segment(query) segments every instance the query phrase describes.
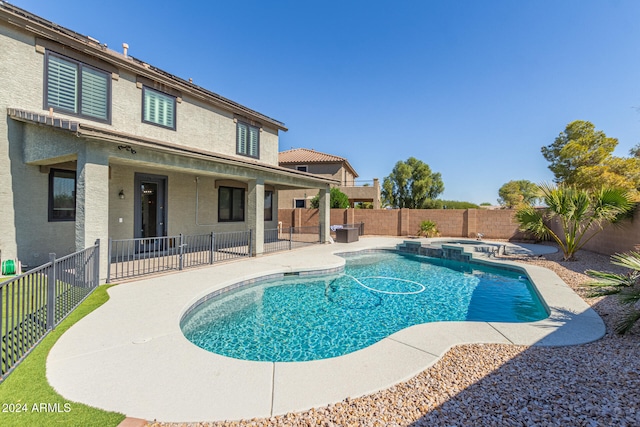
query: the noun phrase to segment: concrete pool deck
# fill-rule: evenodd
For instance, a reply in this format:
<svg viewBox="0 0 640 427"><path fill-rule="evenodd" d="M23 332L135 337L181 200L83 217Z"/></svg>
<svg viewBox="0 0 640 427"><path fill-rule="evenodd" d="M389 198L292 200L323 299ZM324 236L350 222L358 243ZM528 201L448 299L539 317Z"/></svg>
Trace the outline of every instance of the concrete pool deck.
<svg viewBox="0 0 640 427"><path fill-rule="evenodd" d="M249 419L300 411L371 393L408 379L432 365L453 345L471 343L501 343L523 345L574 345L597 340L605 334L605 327L600 317L553 272L540 267L503 261L499 263L520 267L535 284L550 312L549 318L530 323L469 322L443 322L417 325L398 332L367 348L336 358L305 362L255 362L238 360L207 352L189 342L181 332L179 322L185 312L202 297L238 282L276 273L322 270L342 267L344 259L333 254L378 248L394 248L405 240L401 238L368 237L348 244L315 245L300 249L128 282L109 289L110 300L69 329L50 351L47 361L47 377L51 385L65 398L107 410L118 411L131 417L168 422L186 422ZM537 255L549 250L547 246L516 246ZM484 263L497 262L480 253L474 253L474 259Z"/></svg>

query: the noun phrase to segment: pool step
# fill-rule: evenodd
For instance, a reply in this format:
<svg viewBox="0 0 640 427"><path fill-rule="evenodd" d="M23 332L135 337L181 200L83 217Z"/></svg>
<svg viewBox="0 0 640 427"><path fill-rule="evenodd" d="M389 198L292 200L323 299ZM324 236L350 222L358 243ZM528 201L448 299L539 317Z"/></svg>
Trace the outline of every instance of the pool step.
<svg viewBox="0 0 640 427"><path fill-rule="evenodd" d="M439 258L464 262L470 262L472 255L464 251L464 247L449 245L435 246L415 241L405 241L402 243L397 245L397 250L401 252L410 253L436 258Z"/></svg>

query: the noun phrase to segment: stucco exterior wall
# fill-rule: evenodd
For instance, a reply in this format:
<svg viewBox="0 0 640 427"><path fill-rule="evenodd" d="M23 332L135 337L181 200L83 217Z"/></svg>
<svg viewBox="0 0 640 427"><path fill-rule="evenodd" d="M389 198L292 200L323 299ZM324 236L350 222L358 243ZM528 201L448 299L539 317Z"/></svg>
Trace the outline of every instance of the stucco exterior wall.
<svg viewBox="0 0 640 427"><path fill-rule="evenodd" d="M102 239L104 255L108 238L127 239L136 237L136 194L142 190L136 187L136 173L167 177L165 235L192 235L252 229L256 232L256 254L260 253L261 231L278 228L278 189L295 187L326 189L329 183L317 178L282 171L278 166L278 131L284 128L282 124L248 108L222 98L114 53L110 53L81 37L71 37L35 17L11 15L11 7L2 8L0 18L0 109L6 116L0 123L0 255L1 259L16 258L31 267L47 262L49 251L62 256L93 244L96 238ZM111 122L106 123L55 111L52 115L44 107L45 65L47 51L59 53L108 72L111 77ZM76 170L76 220L61 222L49 221L49 172L50 168ZM142 122L143 86L147 84L176 96L176 130L168 129ZM220 184L245 187L244 222L218 222L218 197ZM236 154L237 121L260 127L259 159ZM264 191L273 191L272 221L263 221Z"/></svg>
<svg viewBox="0 0 640 427"><path fill-rule="evenodd" d="M65 162L65 168L75 169L74 164L78 154L89 145L96 149L96 144L76 137L69 133L35 125L28 125L11 119L6 117L0 121L0 201L0 255L1 259L18 258L26 265L33 266L47 262L49 251L61 256L75 251L76 226L74 221L48 222L48 207L49 167L59 167L56 163ZM235 147L236 126L233 114L186 95L177 106L176 131L142 123L142 90L136 84L136 75L122 71L112 81L112 123L108 125L56 112L54 117L63 117L132 134L228 155L236 156ZM198 217L196 222L195 175L173 172L166 173L153 168L111 164L109 170L109 235L114 238L132 238L134 234L134 172L165 173L168 177L168 233L202 234L220 230L227 231L245 229L246 223L217 223L217 189L213 188L213 178L203 177L201 181ZM8 107L43 113L44 67L45 54L36 50L36 38L28 33L0 24L0 50L2 57L0 64L0 109L5 115ZM264 126L260 136L261 162L277 165L278 130ZM273 228L277 227L277 209L274 209L274 220L266 223L265 227ZM117 196L122 189L126 196L123 201ZM107 144L107 150L112 150L115 146ZM121 153L106 153L115 157Z"/></svg>
<svg viewBox="0 0 640 427"><path fill-rule="evenodd" d="M218 222L218 190L215 177L204 175L162 170L155 168L134 167L115 163L111 168L111 175L109 195L109 236L115 239L130 239L135 235L134 198L134 179L136 173L167 176L167 235L177 235L181 233L187 235L197 235L215 232L240 231L248 229L247 214L245 210L245 222ZM278 222L278 210L274 207L272 221L264 221L264 229L276 229ZM119 199L119 193L122 189L126 199ZM239 182L234 185L244 187ZM245 208L249 201L245 200ZM272 189L267 185L267 190Z"/></svg>
<svg viewBox="0 0 640 427"><path fill-rule="evenodd" d="M306 163L302 162L299 164L284 164L283 167L289 168L295 170L297 166L307 166L307 172L310 173L323 176L340 181L342 185L354 185L355 181L354 175L345 168L342 163Z"/></svg>
<svg viewBox="0 0 640 427"><path fill-rule="evenodd" d="M33 164L24 164L28 157L43 155L52 144L65 144L71 147L78 143L59 133L49 133L38 127L28 126L10 119L6 115L7 108L16 106L33 111L41 111L43 104L43 81L44 55L35 51L35 39L32 35L0 24L0 82L0 110L4 117L0 122L0 253L1 259L18 258L29 267L47 262L49 253L53 252L60 256L75 251L75 222L48 222L48 170ZM24 141L28 139L39 141L39 146L33 146L29 152Z"/></svg>
<svg viewBox="0 0 640 427"><path fill-rule="evenodd" d="M33 59L33 38L12 28L0 25L0 82L0 111L3 115L0 125L0 193L0 256L4 259L17 257L17 226L25 223L27 219L13 212L16 202L30 202L37 206L44 200L38 192L34 193L30 190L46 181L47 177L33 174L33 167L22 164L22 148L19 142L23 136L23 126L6 118L6 107L19 102L24 103L32 108L41 108L42 90L41 78L43 63ZM36 248L26 248L25 251L34 252ZM40 99L40 104L36 104L36 99ZM12 144L8 141L19 141Z"/></svg>
<svg viewBox="0 0 640 427"><path fill-rule="evenodd" d="M236 154L236 125L233 113L222 109L185 94L180 102L176 102L176 130L169 129L142 122L142 86L136 84L136 76L123 70L117 80L112 80L113 104L112 128L124 130L128 133L185 146L232 156L244 157ZM260 133L260 161L268 164L277 165L278 147L278 131L264 124Z"/></svg>

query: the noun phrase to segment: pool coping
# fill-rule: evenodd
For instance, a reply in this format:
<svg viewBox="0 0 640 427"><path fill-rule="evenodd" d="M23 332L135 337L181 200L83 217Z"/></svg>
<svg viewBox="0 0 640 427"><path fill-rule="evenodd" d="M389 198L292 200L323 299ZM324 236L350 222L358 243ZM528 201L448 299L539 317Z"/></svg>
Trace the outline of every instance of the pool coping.
<svg viewBox="0 0 640 427"><path fill-rule="evenodd" d="M551 315L547 319L529 323L473 322L444 322L416 325L398 332L369 347L340 357L306 362L253 362L234 359L207 352L190 343L181 333L178 322L191 306L211 293L243 281L259 280L262 276L296 272L311 274L316 270L342 269L345 260L335 254L375 249L393 249L405 239L372 237L351 243L316 246L157 277L126 283L109 289L110 300L75 325L61 337L49 354L47 361L47 377L51 385L66 398L100 408L124 413L131 417L168 422L187 422L248 419L300 411L375 392L411 378L429 367L454 345L472 343L497 343L546 346L582 344L602 338L606 329L600 317L553 272L544 268L507 261L490 260L486 254L471 252L474 262L511 267L524 272L535 286Z"/></svg>

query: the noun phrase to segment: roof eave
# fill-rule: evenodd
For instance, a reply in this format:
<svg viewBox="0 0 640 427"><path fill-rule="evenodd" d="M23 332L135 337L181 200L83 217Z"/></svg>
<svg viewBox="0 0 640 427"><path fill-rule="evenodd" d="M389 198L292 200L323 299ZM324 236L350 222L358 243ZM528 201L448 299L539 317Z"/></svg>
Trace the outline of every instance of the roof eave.
<svg viewBox="0 0 640 427"><path fill-rule="evenodd" d="M57 42L110 63L114 63L117 67L179 89L200 100L208 102L229 111L248 116L258 121L270 124L277 129L283 131L288 130L283 123L221 96L217 94L134 58L130 56L126 56L110 49L87 37L42 18L27 11L6 3L0 2L0 18L24 30Z"/></svg>
<svg viewBox="0 0 640 427"><path fill-rule="evenodd" d="M198 150L145 137L141 137L66 119L48 116L43 114L12 108L7 108L7 115L12 119L23 122L52 128L68 132L75 136L119 144L131 144L181 156L199 158L231 165L252 169L257 171L268 172L291 177L303 178L309 182L325 185L338 185L340 181L315 175L252 160L246 160L203 150Z"/></svg>

